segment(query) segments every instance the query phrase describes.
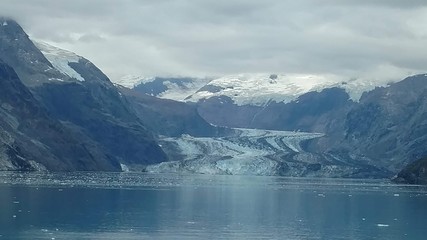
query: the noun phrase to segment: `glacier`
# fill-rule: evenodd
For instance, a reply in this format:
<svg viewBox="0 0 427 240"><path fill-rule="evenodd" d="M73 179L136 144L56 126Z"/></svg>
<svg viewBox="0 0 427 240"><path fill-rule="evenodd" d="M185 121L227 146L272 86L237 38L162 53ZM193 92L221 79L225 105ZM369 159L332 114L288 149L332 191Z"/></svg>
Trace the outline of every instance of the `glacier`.
<svg viewBox="0 0 427 240"><path fill-rule="evenodd" d="M355 161L349 162L338 154L330 153L321 153L311 152L305 149L305 142L326 136L322 133L316 133L251 129L233 128L233 133L226 136L210 137L196 137L188 135L183 135L179 137L160 137L159 142L171 161L145 166L144 171L152 173L202 174L217 175L247 175L270 176L301 177L348 177L357 178L367 176L378 170L365 167L367 164L359 164Z"/></svg>
<svg viewBox="0 0 427 240"><path fill-rule="evenodd" d="M232 134L219 137L195 137L188 135L183 135L179 137L161 137L159 141L163 149L173 161L146 166L145 171L153 173L184 173L242 175L285 176L318 176L339 177L345 174L358 171L358 167L345 164L336 160L336 156L330 156L307 152L303 149L303 143L308 140L323 137L323 133L314 133L283 131L276 131L253 129L244 129L234 128Z"/></svg>

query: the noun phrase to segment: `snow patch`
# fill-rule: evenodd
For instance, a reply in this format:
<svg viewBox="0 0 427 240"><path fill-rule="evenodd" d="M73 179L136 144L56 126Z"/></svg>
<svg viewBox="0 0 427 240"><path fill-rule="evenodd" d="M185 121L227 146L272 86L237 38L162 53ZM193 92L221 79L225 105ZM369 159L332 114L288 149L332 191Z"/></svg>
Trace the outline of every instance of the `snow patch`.
<svg viewBox="0 0 427 240"><path fill-rule="evenodd" d="M117 79L113 80L113 83L126 87L131 89L140 84L145 83L151 82L156 78L152 77L147 77L139 75L127 75Z"/></svg>
<svg viewBox="0 0 427 240"><path fill-rule="evenodd" d="M55 78L49 78L49 81L57 81L64 82L64 80L63 79Z"/></svg>
<svg viewBox="0 0 427 240"><path fill-rule="evenodd" d="M66 75L79 81L85 81L85 79L68 64L70 63L77 63L80 61L81 57L72 52L61 49L48 44L43 42L33 42L40 50L53 66L57 70Z"/></svg>
<svg viewBox="0 0 427 240"><path fill-rule="evenodd" d="M124 164L120 163L121 168L122 172L129 172L130 171L128 166Z"/></svg>
<svg viewBox="0 0 427 240"><path fill-rule="evenodd" d="M157 97L165 99L171 99L177 101L185 101L185 99L191 95L205 85L208 81L209 80L203 79L195 79L192 81L186 82L182 82L182 87L178 84L169 81L165 81L163 84L166 86L167 90L164 92L158 95Z"/></svg>
<svg viewBox="0 0 427 240"><path fill-rule="evenodd" d="M7 26L8 25L7 21L4 21L2 24L2 26Z"/></svg>
<svg viewBox="0 0 427 240"><path fill-rule="evenodd" d="M389 224L382 224L380 223L376 225L379 227L389 227Z"/></svg>

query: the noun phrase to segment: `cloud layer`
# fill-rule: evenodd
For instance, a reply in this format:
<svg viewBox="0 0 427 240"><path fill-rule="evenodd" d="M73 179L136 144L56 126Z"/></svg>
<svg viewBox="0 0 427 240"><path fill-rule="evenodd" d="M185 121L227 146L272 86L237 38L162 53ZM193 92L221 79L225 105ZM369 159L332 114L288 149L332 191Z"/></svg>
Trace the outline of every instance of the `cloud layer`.
<svg viewBox="0 0 427 240"><path fill-rule="evenodd" d="M31 37L75 52L91 60L113 79L129 74L158 75L188 75L192 76L219 75L246 72L331 74L345 78L400 78L406 75L427 71L427 3L423 0L406 1L396 0L348 1L336 0L263 0L208 0L204 1L192 0L93 0L89 1L35 0L29 1L1 0L0 5L0 14L15 18Z"/></svg>

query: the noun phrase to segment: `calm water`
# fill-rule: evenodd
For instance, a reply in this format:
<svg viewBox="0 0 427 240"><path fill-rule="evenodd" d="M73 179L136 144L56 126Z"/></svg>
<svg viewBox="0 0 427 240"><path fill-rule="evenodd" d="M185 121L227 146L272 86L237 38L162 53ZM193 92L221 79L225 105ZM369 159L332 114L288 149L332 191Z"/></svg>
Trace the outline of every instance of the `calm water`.
<svg viewBox="0 0 427 240"><path fill-rule="evenodd" d="M192 175L162 175L127 173L83 173L61 174L33 173L12 173L0 172L0 239L263 239L427 239L427 189L423 187L394 185L386 181L373 180L369 181L326 179L302 179L270 177L218 176Z"/></svg>

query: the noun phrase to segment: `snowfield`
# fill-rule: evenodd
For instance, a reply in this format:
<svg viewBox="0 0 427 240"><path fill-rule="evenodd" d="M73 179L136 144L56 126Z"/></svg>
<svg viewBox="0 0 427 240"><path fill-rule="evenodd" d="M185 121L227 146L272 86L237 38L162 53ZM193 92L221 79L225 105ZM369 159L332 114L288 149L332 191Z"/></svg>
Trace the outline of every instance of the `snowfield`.
<svg viewBox="0 0 427 240"><path fill-rule="evenodd" d="M364 92L370 91L377 87L385 87L393 81L386 79L370 79L364 78L346 79L333 75L284 74L271 74L259 73L257 74L244 74L230 75L212 79L206 78L192 78L195 80L190 82L183 82L179 85L172 82L164 81L163 84L167 90L155 96L166 99L195 102L213 97L226 96L230 98L238 105L247 105L264 106L270 102L282 102L287 103L295 100L300 96L306 93L314 91L320 92L325 89L335 87L341 88L345 90L353 101L358 101ZM156 77L148 77L128 75L114 81L114 83L130 88L156 81ZM170 79L178 79L173 77Z"/></svg>
<svg viewBox="0 0 427 240"><path fill-rule="evenodd" d="M210 81L211 81L211 78L198 78L176 77L164 77L160 78L154 77L149 77L134 75L126 75L119 79L113 79L112 81L116 84L132 89L140 85L148 84L152 83L156 81L160 84L162 84L167 90L158 94L152 95L153 96L165 99L169 99L177 101L186 101L186 98L190 96L196 92Z"/></svg>
<svg viewBox="0 0 427 240"><path fill-rule="evenodd" d="M52 64L52 66L60 72L66 75L79 81L85 81L85 79L71 67L70 67L69 63L77 63L80 61L81 57L72 52L61 49L48 44L43 42L39 42L33 41L37 48L39 48L48 61ZM53 80L64 81L61 79L53 78L49 80Z"/></svg>
<svg viewBox="0 0 427 240"><path fill-rule="evenodd" d="M300 96L306 93L315 91L319 92L327 88L338 87L346 90L350 97L354 101L358 101L363 93L372 90L376 87L387 86L390 82L389 80L373 81L370 79L353 79L344 81L336 76L330 75L324 75L284 74L241 74L237 75L225 76L211 81L207 85L216 90L214 91L204 90L202 89L191 96L186 100L196 102L202 99L207 99L212 97L227 96L231 98L237 105L249 105L264 106L272 101L288 103L295 100Z"/></svg>
<svg viewBox="0 0 427 240"><path fill-rule="evenodd" d="M116 78L113 82L124 87L129 88L131 89L140 84L142 84L153 81L156 78L152 77L148 77L136 75L126 75L121 78L117 79Z"/></svg>

